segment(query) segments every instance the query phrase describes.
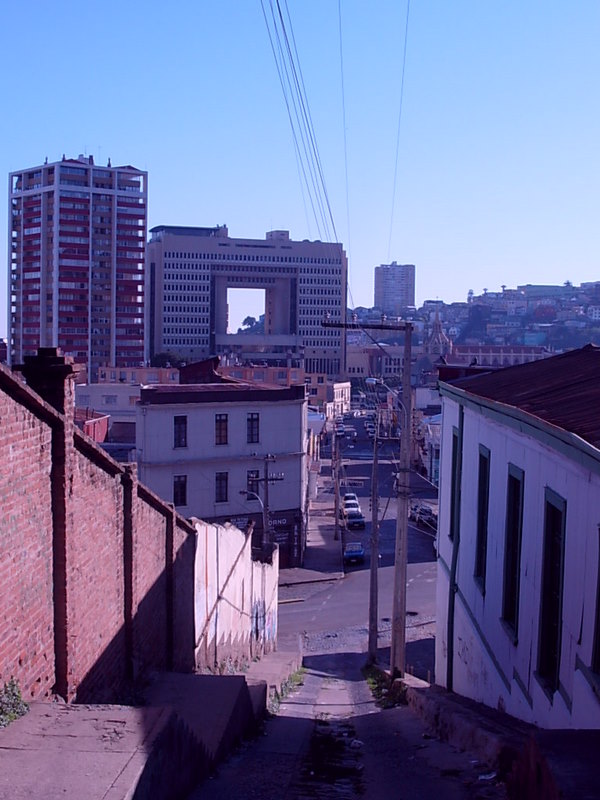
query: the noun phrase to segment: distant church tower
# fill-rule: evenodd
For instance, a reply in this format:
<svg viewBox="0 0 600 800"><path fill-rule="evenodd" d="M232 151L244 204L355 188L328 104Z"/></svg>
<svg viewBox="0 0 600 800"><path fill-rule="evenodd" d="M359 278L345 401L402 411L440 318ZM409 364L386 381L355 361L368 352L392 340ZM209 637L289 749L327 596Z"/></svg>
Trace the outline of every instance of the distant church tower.
<svg viewBox="0 0 600 800"><path fill-rule="evenodd" d="M444 333L440 319L438 310L436 309L435 316L430 335L424 344L425 354L432 356L443 356L452 352L452 340Z"/></svg>

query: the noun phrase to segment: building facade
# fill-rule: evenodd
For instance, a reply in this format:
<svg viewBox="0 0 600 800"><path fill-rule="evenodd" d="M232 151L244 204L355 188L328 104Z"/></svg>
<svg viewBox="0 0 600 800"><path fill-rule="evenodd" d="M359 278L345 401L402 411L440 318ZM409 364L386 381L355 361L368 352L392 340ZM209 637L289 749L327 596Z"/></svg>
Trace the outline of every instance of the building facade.
<svg viewBox="0 0 600 800"><path fill-rule="evenodd" d="M270 231L263 240L231 238L225 225L212 228L159 226L152 229L148 250L148 284L150 315L150 353L169 352L190 362L218 354L229 364L235 361L289 367L302 367L308 372L323 372L333 377L343 373L345 368L345 335L342 329L324 328L321 323L327 318L336 323L345 320L347 284L347 258L341 244L290 240L288 231ZM228 333L228 313L227 290L240 288L263 289L265 293L265 334Z"/></svg>
<svg viewBox="0 0 600 800"><path fill-rule="evenodd" d="M398 264L394 261L390 264L383 264L374 268L374 306L381 310L385 315L399 316L405 308L415 306L415 265L409 264Z"/></svg>
<svg viewBox="0 0 600 800"><path fill-rule="evenodd" d="M307 484L307 409L304 386L278 387L221 382L189 385L142 387L140 401L137 406L136 443L140 477L157 494L174 505L183 516L223 523L228 521L243 528L251 521L255 523L255 543L263 541L265 517L269 527L268 538L279 545L281 566L299 566L303 557Z"/></svg>
<svg viewBox="0 0 600 800"><path fill-rule="evenodd" d="M138 366L145 361L144 334L144 274L147 227L147 173L130 166L97 166L91 157L80 156L11 173L9 179L8 299L9 339L8 346L10 363L21 363L25 355L35 354L38 347L59 347L78 362L88 364L88 379L92 381L100 365Z"/></svg>
<svg viewBox="0 0 600 800"><path fill-rule="evenodd" d="M545 728L600 728L600 597L599 590L600 428L597 411L599 401L600 349L591 345L548 359L440 384L443 401L438 549L436 680L446 688Z"/></svg>

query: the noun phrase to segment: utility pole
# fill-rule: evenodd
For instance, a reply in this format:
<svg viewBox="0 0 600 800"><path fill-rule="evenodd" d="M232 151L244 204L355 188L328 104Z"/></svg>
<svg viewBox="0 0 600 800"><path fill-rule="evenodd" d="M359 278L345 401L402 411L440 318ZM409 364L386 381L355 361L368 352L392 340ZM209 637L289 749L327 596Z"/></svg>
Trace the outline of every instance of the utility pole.
<svg viewBox="0 0 600 800"><path fill-rule="evenodd" d="M402 381L402 402L405 414L401 433L397 504L394 581L392 607L392 630L390 656L390 673L392 678L404 675L406 656L406 610L408 531L408 518L410 491L410 469L412 426L411 354L412 325L406 324Z"/></svg>
<svg viewBox="0 0 600 800"><path fill-rule="evenodd" d="M378 491L378 424L374 440L371 499L372 521L371 550L370 577L368 654L368 661L372 664L377 662L378 628L378 581L379 535L378 504L379 500Z"/></svg>
<svg viewBox="0 0 600 800"><path fill-rule="evenodd" d="M406 658L405 652L407 554L408 544L408 516L410 492L410 482L409 478L410 468L412 425L411 367L412 322L399 322L395 324L379 323L362 325L356 322L348 323L325 320L321 324L325 327L353 330L371 329L392 331L397 330L404 330L405 335L404 346L404 361L402 379L402 405L404 409L404 424L402 428L398 482L394 580L392 607L392 635L390 657L390 673L392 677L403 676Z"/></svg>
<svg viewBox="0 0 600 800"><path fill-rule="evenodd" d="M269 464L276 461L276 456L272 454L268 453L264 456L264 471L262 481L264 485L263 496L263 506L262 510L263 520L263 524L262 543L263 547L269 544L271 539L270 534L269 505L269 483L283 480L283 473L274 475L269 473Z"/></svg>
<svg viewBox="0 0 600 800"><path fill-rule="evenodd" d="M339 522L340 500L339 466L339 447L338 438L334 430L333 434L332 451L332 468L334 484L334 509L335 517L334 540L340 540L340 526Z"/></svg>

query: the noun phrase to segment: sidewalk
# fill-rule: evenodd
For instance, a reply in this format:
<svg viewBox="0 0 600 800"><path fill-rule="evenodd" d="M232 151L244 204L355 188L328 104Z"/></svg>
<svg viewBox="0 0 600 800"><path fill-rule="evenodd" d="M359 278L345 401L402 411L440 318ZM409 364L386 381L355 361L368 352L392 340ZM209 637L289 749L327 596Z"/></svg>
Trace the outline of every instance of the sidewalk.
<svg viewBox="0 0 600 800"><path fill-rule="evenodd" d="M307 539L303 566L299 567L280 570L279 585L283 586L332 580L343 578L344 574L342 559L342 527L338 526L338 539L335 539L334 505L333 482L329 479L325 479L323 489L319 491L318 498L310 502L310 506L307 530Z"/></svg>

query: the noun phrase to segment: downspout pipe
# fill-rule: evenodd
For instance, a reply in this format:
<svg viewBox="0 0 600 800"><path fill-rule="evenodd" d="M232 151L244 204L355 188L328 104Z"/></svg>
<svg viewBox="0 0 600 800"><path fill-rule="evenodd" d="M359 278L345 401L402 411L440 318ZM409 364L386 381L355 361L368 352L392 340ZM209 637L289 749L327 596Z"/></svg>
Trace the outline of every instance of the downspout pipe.
<svg viewBox="0 0 600 800"><path fill-rule="evenodd" d="M464 421L464 406L459 403L458 434L456 468L456 474L452 476L451 483L456 494L453 506L453 517L451 524L454 534L452 544L452 551L449 580L448 610L447 617L447 658L446 687L448 691L453 691L454 634L455 622L455 603L458 587L456 579L460 539L460 523L461 501L462 473Z"/></svg>

